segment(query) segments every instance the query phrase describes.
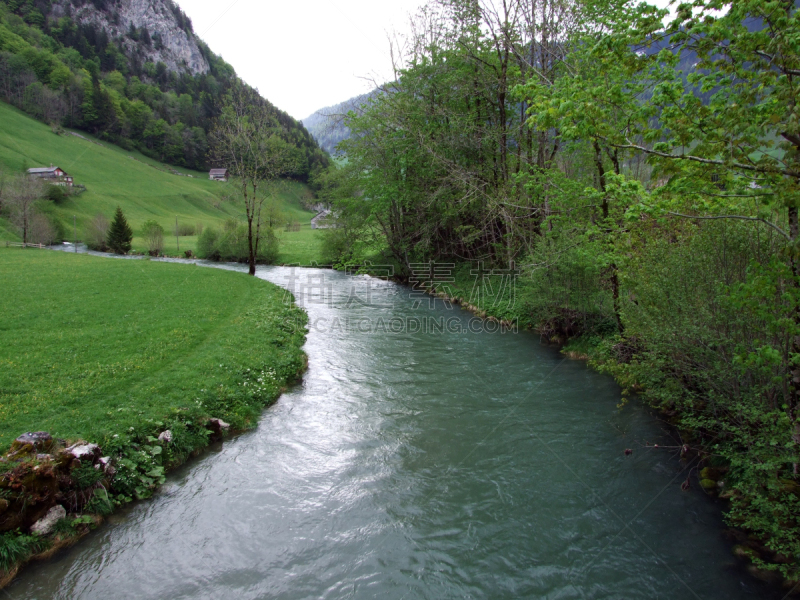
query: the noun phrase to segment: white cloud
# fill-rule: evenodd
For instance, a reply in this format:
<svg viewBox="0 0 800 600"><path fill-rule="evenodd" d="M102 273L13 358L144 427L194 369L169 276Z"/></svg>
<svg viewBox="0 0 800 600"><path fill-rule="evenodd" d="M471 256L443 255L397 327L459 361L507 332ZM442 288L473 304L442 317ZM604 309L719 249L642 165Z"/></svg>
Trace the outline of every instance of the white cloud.
<svg viewBox="0 0 800 600"><path fill-rule="evenodd" d="M404 32L408 30L409 15L423 4L424 0L302 0L298 2L279 2L252 0L179 0L180 6L193 22L195 31L215 53L220 54L246 82L260 90L261 94L278 107L299 119L307 117L317 109L340 102L371 89L370 84L362 78L388 79L392 73L387 34L393 31Z"/></svg>

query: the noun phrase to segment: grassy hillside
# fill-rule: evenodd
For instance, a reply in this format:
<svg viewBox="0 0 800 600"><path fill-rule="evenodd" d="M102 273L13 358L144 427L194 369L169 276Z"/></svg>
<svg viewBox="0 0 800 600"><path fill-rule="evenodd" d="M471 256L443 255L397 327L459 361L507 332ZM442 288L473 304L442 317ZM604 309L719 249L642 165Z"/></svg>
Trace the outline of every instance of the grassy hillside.
<svg viewBox="0 0 800 600"><path fill-rule="evenodd" d="M173 169L135 152L126 151L107 142L97 143L82 132L83 139L69 134L57 136L47 127L5 103L0 103L0 165L6 172L19 173L23 167L58 165L74 177L75 183L86 185L87 191L56 208L56 213L72 235L73 215L76 220L79 239L85 225L98 213L111 217L117 205L121 207L136 233L144 221L155 218L168 232L173 232L176 218L183 224L220 227L227 218L242 218L240 205L228 199L236 193L232 185L208 180L207 174L181 169L182 176L172 174ZM280 232L282 247L281 261L307 263L314 259L317 246L316 232L310 229L310 220L314 215L302 208L301 198L310 193L305 185L286 181L278 194L280 210L287 218L301 222L301 232ZM179 242L181 252L196 247L196 237L175 238L167 235L165 249L166 254L176 254ZM0 218L0 240L18 240L17 234L7 222ZM134 239L134 250L145 250L142 239Z"/></svg>
<svg viewBox="0 0 800 600"><path fill-rule="evenodd" d="M136 260L117 260L43 250L0 247L0 313L5 315L0 324L0 447L4 450L15 437L27 431L45 431L65 439L81 438L99 442L115 433L131 435L187 406L241 426L279 393L280 387L302 367L303 313L284 301L284 291L261 280L219 269ZM251 389L258 397L246 399L240 385L264 369L272 374Z"/></svg>

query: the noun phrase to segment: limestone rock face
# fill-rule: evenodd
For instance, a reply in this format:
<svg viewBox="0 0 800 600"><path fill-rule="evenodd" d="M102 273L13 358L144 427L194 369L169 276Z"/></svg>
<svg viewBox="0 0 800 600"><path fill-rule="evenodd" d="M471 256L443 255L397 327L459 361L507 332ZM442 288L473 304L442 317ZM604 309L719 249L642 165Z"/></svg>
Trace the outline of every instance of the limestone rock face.
<svg viewBox="0 0 800 600"><path fill-rule="evenodd" d="M98 10L93 4L88 2L79 7L73 7L70 0L54 0L52 16L59 18L70 14L75 23L90 23L103 28L111 39L120 40L128 57L137 53L143 62L165 62L169 71L181 73L187 72L193 75L204 74L209 71L209 65L201 52L195 36L180 27L174 14L164 0L118 0L103 10ZM157 49L155 41L149 46L131 39L127 35L133 25L138 31L145 26L151 36L160 37L163 47Z"/></svg>
<svg viewBox="0 0 800 600"><path fill-rule="evenodd" d="M67 513L64 507L60 505L57 505L52 507L44 517L31 526L31 532L41 535L47 535L52 532L53 529L57 522L66 517Z"/></svg>

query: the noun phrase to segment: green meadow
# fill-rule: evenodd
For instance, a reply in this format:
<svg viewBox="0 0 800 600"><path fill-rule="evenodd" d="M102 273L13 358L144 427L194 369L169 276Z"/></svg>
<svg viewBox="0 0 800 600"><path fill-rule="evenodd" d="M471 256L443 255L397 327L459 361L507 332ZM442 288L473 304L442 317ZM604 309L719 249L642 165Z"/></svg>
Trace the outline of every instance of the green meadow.
<svg viewBox="0 0 800 600"><path fill-rule="evenodd" d="M6 449L14 438L27 431L47 431L57 438L101 441L118 432L131 436L179 411L191 410L223 419L239 427L247 426L302 368L305 315L290 302L283 290L262 280L224 269L142 260L114 259L43 250L0 247L0 424L0 449Z"/></svg>
<svg viewBox="0 0 800 600"><path fill-rule="evenodd" d="M66 229L68 238L73 238L73 221L80 239L85 226L100 212L110 219L116 207L120 206L137 236L142 223L153 218L165 228L165 254L172 255L196 249L197 236L174 238L175 224L220 228L228 218L243 219L242 209L234 199L237 190L232 184L209 181L207 173L177 168L162 164L134 151L128 151L106 142L99 142L81 131L84 139L69 134L56 136L48 126L30 118L8 104L0 103L0 169L15 174L29 167L57 165L74 177L75 183L86 186L86 192L69 198L54 209ZM276 229L281 242L280 262L308 264L315 259L319 247L318 232L310 228L310 220L315 214L304 209L302 202L311 195L309 189L302 183L287 181L281 183L275 195L277 207L283 217L301 224L300 231L290 232L281 227ZM7 221L0 218L0 241L19 241L19 236ZM136 236L133 243L133 251L145 251L146 247L142 239Z"/></svg>

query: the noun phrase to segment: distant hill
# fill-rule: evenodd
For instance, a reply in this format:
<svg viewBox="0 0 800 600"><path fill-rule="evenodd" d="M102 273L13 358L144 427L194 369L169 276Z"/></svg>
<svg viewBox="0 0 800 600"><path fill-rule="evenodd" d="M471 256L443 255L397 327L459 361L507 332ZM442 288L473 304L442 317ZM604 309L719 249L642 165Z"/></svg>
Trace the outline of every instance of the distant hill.
<svg viewBox="0 0 800 600"><path fill-rule="evenodd" d="M378 94L378 89L369 93L360 95L339 104L321 109L301 121L323 150L332 155L337 154L336 147L338 143L350 137L350 130L344 123L344 117L351 111L358 111L360 107Z"/></svg>
<svg viewBox="0 0 800 600"><path fill-rule="evenodd" d="M83 239L86 226L100 213L110 219L116 207L121 207L135 233L134 250L145 251L147 246L139 236L141 225L148 220L156 220L167 231L165 251L177 253L176 240L172 234L176 220L199 231L201 227L222 228L227 219L243 220L243 210L236 198L233 182L223 183L209 180L208 173L170 167L134 151L128 151L84 133L55 135L50 128L5 103L0 102L0 179L21 174L25 168L52 165L59 166L74 178L75 183L86 187L86 191L78 195L70 196L56 203L46 200L40 201L40 209L48 216L60 239L72 240L76 230L78 239ZM308 254L317 248L309 220L316 214L307 208L314 200L308 185L288 180L279 187L275 207L283 219L277 228L281 247L281 261L307 263L317 257ZM20 241L17 229L5 218L7 214L0 210L0 246L5 241ZM196 249L197 236L180 238L180 250ZM301 224L301 232L283 232L283 222L295 221Z"/></svg>
<svg viewBox="0 0 800 600"><path fill-rule="evenodd" d="M48 124L80 129L170 164L196 169L209 169L207 136L228 89L238 79L234 68L216 55L194 32L191 20L173 0L0 0L0 98ZM264 100L285 130L284 138L299 149L297 166L291 177L305 182L313 172L327 166L329 159L302 124Z"/></svg>

